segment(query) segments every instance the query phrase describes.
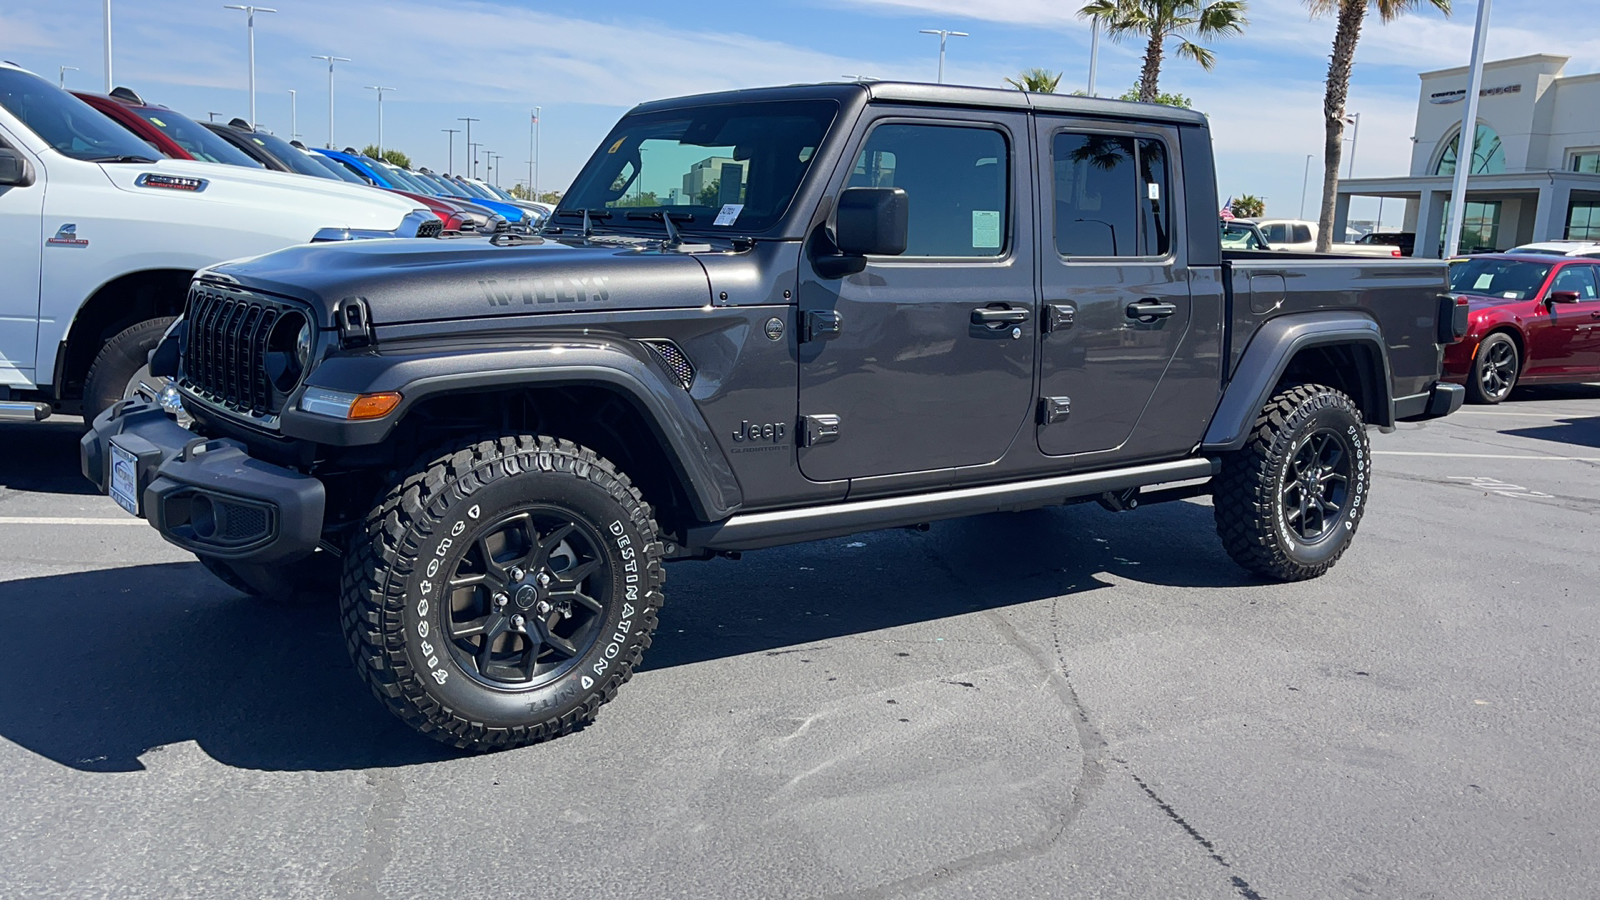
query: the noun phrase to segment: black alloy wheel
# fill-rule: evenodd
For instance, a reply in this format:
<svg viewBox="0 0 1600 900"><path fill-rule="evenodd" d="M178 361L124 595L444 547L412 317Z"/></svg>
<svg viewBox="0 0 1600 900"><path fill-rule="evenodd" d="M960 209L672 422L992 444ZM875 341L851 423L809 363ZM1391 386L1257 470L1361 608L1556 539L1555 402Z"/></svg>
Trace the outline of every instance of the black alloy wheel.
<svg viewBox="0 0 1600 900"><path fill-rule="evenodd" d="M1351 480L1352 455L1346 447L1345 439L1333 428L1322 428L1305 436L1294 450L1279 498L1285 525L1305 544L1310 545L1326 540L1334 533L1346 514Z"/></svg>
<svg viewBox="0 0 1600 900"><path fill-rule="evenodd" d="M586 524L557 508L536 506L508 513L484 527L449 579L449 646L457 665L488 686L518 689L537 686L564 676L591 649L601 633L610 596L611 571L599 536Z"/></svg>
<svg viewBox="0 0 1600 900"><path fill-rule="evenodd" d="M1480 403L1495 404L1507 398L1515 386L1520 373L1520 360L1517 346L1510 336L1502 332L1497 332L1485 338L1478 351L1469 385L1469 394L1473 400Z"/></svg>

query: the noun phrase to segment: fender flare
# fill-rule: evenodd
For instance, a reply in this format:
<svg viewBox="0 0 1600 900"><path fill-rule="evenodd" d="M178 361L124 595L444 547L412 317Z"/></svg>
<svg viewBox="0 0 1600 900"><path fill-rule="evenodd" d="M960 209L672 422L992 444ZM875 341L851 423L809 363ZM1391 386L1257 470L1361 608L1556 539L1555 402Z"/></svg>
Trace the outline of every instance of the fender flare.
<svg viewBox="0 0 1600 900"><path fill-rule="evenodd" d="M742 506L742 488L705 420L686 390L638 343L626 339L582 335L565 339L554 337L529 344L472 349L450 348L418 349L412 352L340 356L324 360L286 403L280 432L287 437L340 446L368 445L383 442L417 402L443 394L512 387L600 386L613 390L633 404L661 443L675 474L702 522L727 518ZM396 410L383 418L365 422L346 422L299 411L298 400L308 386L356 393L399 392L403 398Z"/></svg>
<svg viewBox="0 0 1600 900"><path fill-rule="evenodd" d="M1368 373L1378 394L1373 401L1379 413L1366 424L1388 427L1393 424L1393 396L1387 349L1377 322L1362 314L1343 311L1321 311L1281 316L1263 324L1245 348L1210 423L1200 448L1204 451L1235 451L1244 446L1257 413L1265 406L1295 355L1309 348L1340 345L1357 345L1369 350Z"/></svg>

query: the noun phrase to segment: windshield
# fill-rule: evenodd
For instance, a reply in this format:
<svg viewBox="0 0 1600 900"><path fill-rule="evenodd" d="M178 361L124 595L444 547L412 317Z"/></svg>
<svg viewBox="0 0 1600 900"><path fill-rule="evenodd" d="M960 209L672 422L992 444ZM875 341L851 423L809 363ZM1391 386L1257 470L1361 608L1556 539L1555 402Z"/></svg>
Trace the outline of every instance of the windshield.
<svg viewBox="0 0 1600 900"><path fill-rule="evenodd" d="M430 194L439 194L453 196L457 193L450 184L446 183L444 179L434 175L424 174L419 174L418 177L426 184L430 185Z"/></svg>
<svg viewBox="0 0 1600 900"><path fill-rule="evenodd" d="M1526 299L1536 293L1544 282L1552 266L1548 264L1516 260L1489 258L1477 259L1469 258L1450 265L1450 291L1515 300Z"/></svg>
<svg viewBox="0 0 1600 900"><path fill-rule="evenodd" d="M141 107L129 107L130 111L160 130L197 160L240 166L261 168L261 164L199 124L169 110Z"/></svg>
<svg viewBox="0 0 1600 900"><path fill-rule="evenodd" d="M253 143L296 173L329 179L337 179L334 175L321 166L306 157L304 153L277 136L259 132L252 132L237 130L242 139Z"/></svg>
<svg viewBox="0 0 1600 900"><path fill-rule="evenodd" d="M563 210L622 208L674 212L673 220L693 229L736 227L742 232L766 230L785 213L839 108L831 99L763 102L665 111L624 117L582 172L560 204Z"/></svg>
<svg viewBox="0 0 1600 900"><path fill-rule="evenodd" d="M508 192L501 188L495 185L491 185L487 187L495 197L506 202L516 202L516 198Z"/></svg>
<svg viewBox="0 0 1600 900"><path fill-rule="evenodd" d="M459 196L461 195L474 197L480 199L493 199L489 194L470 182L460 181L452 181L456 188L454 193Z"/></svg>
<svg viewBox="0 0 1600 900"><path fill-rule="evenodd" d="M337 161L317 153L307 152L306 157L328 170L341 180L356 184L367 185L367 182L349 170Z"/></svg>
<svg viewBox="0 0 1600 900"><path fill-rule="evenodd" d="M58 152L75 159L116 161L125 158L153 161L161 155L153 147L81 100L36 76L21 70L0 67L0 105Z"/></svg>

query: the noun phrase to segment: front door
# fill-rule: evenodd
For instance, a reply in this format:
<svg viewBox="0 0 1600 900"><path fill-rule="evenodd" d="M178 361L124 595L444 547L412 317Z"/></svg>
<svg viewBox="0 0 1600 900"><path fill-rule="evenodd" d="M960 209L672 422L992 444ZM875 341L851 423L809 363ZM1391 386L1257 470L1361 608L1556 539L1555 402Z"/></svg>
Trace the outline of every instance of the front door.
<svg viewBox="0 0 1600 900"><path fill-rule="evenodd" d="M1039 157L1048 166L1041 181L1041 222L1053 230L1053 240L1042 240L1042 286L1046 331L1042 339L1038 445L1046 455L1099 454L1084 463L1126 459L1138 454L1122 450L1163 380L1192 322L1185 248L1173 230L1181 224L1181 182L1174 171L1178 138L1171 129L1041 117L1038 123ZM1215 373L1204 373L1204 395L1215 397ZM1156 448L1148 442L1140 442L1145 452Z"/></svg>
<svg viewBox="0 0 1600 900"><path fill-rule="evenodd" d="M827 481L972 466L997 461L1018 437L1032 406L1036 330L1033 234L1028 188L1031 178L1026 114L988 111L929 114L920 110L878 109L858 127L852 151L828 185L832 197L846 187L891 187L905 190L909 207L908 248L901 256L868 258L864 271L839 278L825 278L804 262L799 276L801 469L810 480Z"/></svg>
<svg viewBox="0 0 1600 900"><path fill-rule="evenodd" d="M0 186L0 270L0 385L31 386L39 380L34 371L39 309L44 186L39 163L25 151L20 151L34 167L35 183L27 186ZM16 148L17 144L0 133L0 147Z"/></svg>
<svg viewBox="0 0 1600 900"><path fill-rule="evenodd" d="M1530 347L1523 371L1528 376L1568 376L1591 375L1600 369L1600 285L1597 281L1597 267L1594 263L1576 262L1563 265L1552 280L1544 299L1539 322L1528 328ZM1549 302L1549 296L1557 291L1577 294L1578 302Z"/></svg>

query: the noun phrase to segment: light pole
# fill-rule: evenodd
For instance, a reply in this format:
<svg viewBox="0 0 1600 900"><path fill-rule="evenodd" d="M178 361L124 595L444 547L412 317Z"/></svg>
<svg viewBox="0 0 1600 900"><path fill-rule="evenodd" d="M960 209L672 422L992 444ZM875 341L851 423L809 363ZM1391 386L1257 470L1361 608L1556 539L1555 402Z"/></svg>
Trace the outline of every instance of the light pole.
<svg viewBox="0 0 1600 900"><path fill-rule="evenodd" d="M291 96L291 140L298 139L300 136L297 131L297 93L295 89L288 89Z"/></svg>
<svg viewBox="0 0 1600 900"><path fill-rule="evenodd" d="M64 79L65 71L71 70L72 71L78 71L79 67L67 66L59 66L60 72L60 79L59 86L64 90Z"/></svg>
<svg viewBox="0 0 1600 900"><path fill-rule="evenodd" d="M971 36L967 33L941 29L922 29L919 33L936 35L940 37L939 53L938 76L937 82L942 84L947 39L951 36Z"/></svg>
<svg viewBox="0 0 1600 900"><path fill-rule="evenodd" d="M1444 258L1453 258L1457 253L1464 224L1467 181L1475 156L1477 110L1482 78L1491 0L1480 0L1473 42L1464 114L1458 138L1457 158L1450 201L1450 216L1444 250ZM1423 209L1425 219L1427 211Z"/></svg>
<svg viewBox="0 0 1600 900"><path fill-rule="evenodd" d="M471 140L471 124L475 121L481 121L481 118L467 117L458 117L458 120L466 123L465 136L469 153L469 175L475 173L476 157L472 148L476 146Z"/></svg>
<svg viewBox="0 0 1600 900"><path fill-rule="evenodd" d="M313 55L312 58L321 59L328 62L328 140L326 145L328 149L334 149L334 73L335 63L339 61L352 61L348 58L329 55Z"/></svg>
<svg viewBox="0 0 1600 900"><path fill-rule="evenodd" d="M383 110L382 101L384 91L396 91L397 88L381 86L367 86L367 89L371 89L377 91L378 105L378 137L377 146L379 159L383 157Z"/></svg>
<svg viewBox="0 0 1600 900"><path fill-rule="evenodd" d="M1091 51L1090 58L1087 88L1087 92L1090 97L1096 97L1096 80L1099 38L1099 19L1092 19L1092 26Z"/></svg>
<svg viewBox="0 0 1600 900"><path fill-rule="evenodd" d="M114 85L112 67L112 17L111 0L104 0L104 53L105 91L109 94Z"/></svg>
<svg viewBox="0 0 1600 900"><path fill-rule="evenodd" d="M1302 194L1299 218L1304 219L1306 198L1309 176L1309 168L1314 157L1314 154L1307 154L1304 170Z"/></svg>
<svg viewBox="0 0 1600 900"><path fill-rule="evenodd" d="M1345 121L1353 126L1351 141L1350 155L1347 178L1353 178L1353 168L1359 134L1360 113L1356 112L1345 118Z"/></svg>
<svg viewBox="0 0 1600 900"><path fill-rule="evenodd" d="M541 106L534 106L530 126L530 145L529 178L528 186L531 193L530 200L538 202L537 179L536 174L538 162L538 129L540 121Z"/></svg>
<svg viewBox="0 0 1600 900"><path fill-rule="evenodd" d="M277 9L248 5L225 5L225 9L233 9L245 11L247 15L248 55L249 78L248 82L249 98L249 119L252 130L256 127L255 60L254 29L253 31L254 16L257 12L266 13L276 13Z"/></svg>
<svg viewBox="0 0 1600 900"><path fill-rule="evenodd" d="M449 133L449 146L447 168L446 174L453 174L453 143L455 134L460 133L460 129L447 128L439 130Z"/></svg>

